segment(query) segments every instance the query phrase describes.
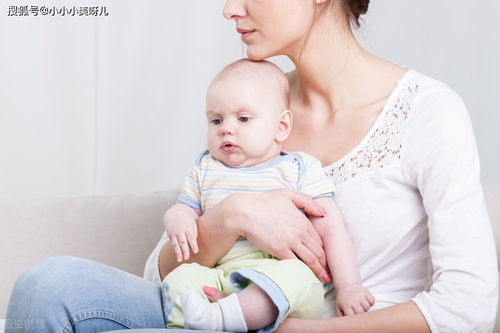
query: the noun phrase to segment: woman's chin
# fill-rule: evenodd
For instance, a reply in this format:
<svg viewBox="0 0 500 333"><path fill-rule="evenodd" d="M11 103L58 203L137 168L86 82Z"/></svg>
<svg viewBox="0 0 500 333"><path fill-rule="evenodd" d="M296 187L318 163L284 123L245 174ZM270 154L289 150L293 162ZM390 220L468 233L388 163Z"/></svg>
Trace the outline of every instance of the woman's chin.
<svg viewBox="0 0 500 333"><path fill-rule="evenodd" d="M258 52L258 51L251 47L248 47L246 52L249 59L253 61L260 61L265 59L271 56L262 52Z"/></svg>

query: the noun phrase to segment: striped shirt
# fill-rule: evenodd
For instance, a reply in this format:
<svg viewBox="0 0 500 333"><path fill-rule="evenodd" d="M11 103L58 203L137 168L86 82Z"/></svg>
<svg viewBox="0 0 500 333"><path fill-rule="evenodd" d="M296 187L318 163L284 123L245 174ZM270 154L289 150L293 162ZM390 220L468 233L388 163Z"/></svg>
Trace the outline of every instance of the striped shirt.
<svg viewBox="0 0 500 333"><path fill-rule="evenodd" d="M212 208L229 195L233 193L248 193L257 194L280 189L288 189L305 194L313 198L326 197L332 197L335 189L332 180L326 176L320 162L311 156L301 152L283 152L278 156L264 163L255 166L238 168L230 167L212 157L206 150L199 155L194 164L186 174L184 184L178 199L181 202L199 210L203 213ZM218 264L258 250L246 240L240 239L226 255L220 260Z"/></svg>

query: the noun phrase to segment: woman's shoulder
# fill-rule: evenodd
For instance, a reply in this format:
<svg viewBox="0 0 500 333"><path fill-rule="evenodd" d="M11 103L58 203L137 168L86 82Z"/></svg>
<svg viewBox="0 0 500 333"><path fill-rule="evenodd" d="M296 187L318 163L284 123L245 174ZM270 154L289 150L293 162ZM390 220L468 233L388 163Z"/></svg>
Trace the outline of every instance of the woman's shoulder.
<svg viewBox="0 0 500 333"><path fill-rule="evenodd" d="M410 79L415 89L415 95L412 104L413 114L417 117L419 116L439 120L444 120L450 117L456 117L460 115L465 116L467 113L463 100L459 94L447 84L439 80L421 73L415 70L411 70L411 77Z"/></svg>
<svg viewBox="0 0 500 333"><path fill-rule="evenodd" d="M433 151L448 157L451 151L456 151L463 147L475 144L471 118L467 109L462 99L458 93L445 83L413 70L411 84L415 89L414 97L409 105L408 119L402 140L402 145L406 147L406 161L421 160L426 156L430 156L428 152ZM432 163L433 159L428 162Z"/></svg>
<svg viewBox="0 0 500 333"><path fill-rule="evenodd" d="M389 111L405 120L400 122L404 132L409 132L405 139L420 138L427 134L433 135L439 132L468 130L471 125L470 117L464 102L458 93L445 83L412 69L403 78L399 84L399 91L393 99L393 104Z"/></svg>

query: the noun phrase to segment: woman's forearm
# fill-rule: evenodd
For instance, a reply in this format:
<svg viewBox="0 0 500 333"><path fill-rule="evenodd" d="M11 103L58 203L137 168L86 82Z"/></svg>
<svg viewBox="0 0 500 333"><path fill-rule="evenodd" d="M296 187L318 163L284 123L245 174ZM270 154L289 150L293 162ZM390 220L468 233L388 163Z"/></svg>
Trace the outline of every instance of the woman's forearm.
<svg viewBox="0 0 500 333"><path fill-rule="evenodd" d="M404 303L373 311L362 313L352 316L346 316L312 321L308 320L289 318L280 326L278 332L283 333L305 332L316 333L328 332L343 333L399 333L403 332L408 333L430 333L430 329L425 319L414 302L410 301Z"/></svg>
<svg viewBox="0 0 500 333"><path fill-rule="evenodd" d="M321 208L308 196L288 190L281 190L264 193L259 196L239 193L232 194L208 211L197 220L198 232L198 244L199 252L185 262L196 262L204 266L213 267L216 263L234 244L238 238L243 237L247 239L258 248L281 259L298 258L306 263L320 280L326 275L326 265L324 252L321 246L319 237L307 218L298 208L303 209L309 216L319 216L323 214L317 210ZM158 261L161 279L180 264L176 262L173 247L168 243L161 249Z"/></svg>
<svg viewBox="0 0 500 333"><path fill-rule="evenodd" d="M182 263L188 263L195 262L201 265L209 267L213 267L217 262L234 244L239 237L235 222L239 215L235 210L230 196L217 206L207 212L197 219L198 235L198 246L199 250L197 254L191 253L189 259L180 263L176 261L176 256L173 248L170 242L166 243L161 250L159 255L158 262L161 280L170 272Z"/></svg>

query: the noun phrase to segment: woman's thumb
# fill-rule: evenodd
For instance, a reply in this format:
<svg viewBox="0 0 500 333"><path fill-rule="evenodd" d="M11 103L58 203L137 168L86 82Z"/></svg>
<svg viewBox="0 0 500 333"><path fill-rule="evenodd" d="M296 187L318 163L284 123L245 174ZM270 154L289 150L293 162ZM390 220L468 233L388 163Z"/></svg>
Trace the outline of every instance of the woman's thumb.
<svg viewBox="0 0 500 333"><path fill-rule="evenodd" d="M221 291L215 288L204 286L202 289L210 301L210 302L214 302L218 300L227 296L226 294L225 294Z"/></svg>

